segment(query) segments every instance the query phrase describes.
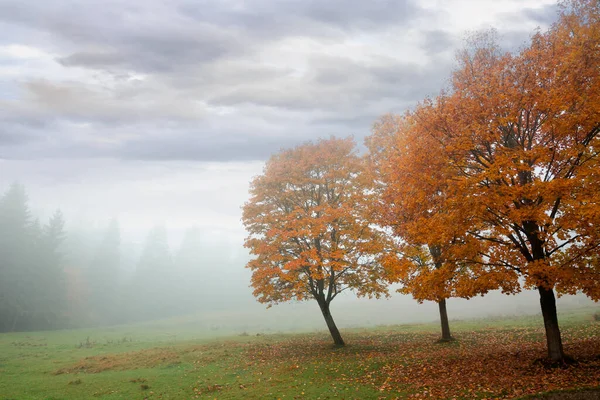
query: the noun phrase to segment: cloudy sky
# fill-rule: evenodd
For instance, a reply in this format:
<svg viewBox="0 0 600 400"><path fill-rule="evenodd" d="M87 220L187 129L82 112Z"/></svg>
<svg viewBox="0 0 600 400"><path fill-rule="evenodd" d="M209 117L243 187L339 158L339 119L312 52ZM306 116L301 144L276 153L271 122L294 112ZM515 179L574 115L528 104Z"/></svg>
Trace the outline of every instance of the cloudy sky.
<svg viewBox="0 0 600 400"><path fill-rule="evenodd" d="M505 47L514 49L525 43L536 27L546 28L556 17L555 0L252 0L0 0L0 190L16 179L27 186L33 207L42 214L60 206L71 220L103 221L117 216L125 230L137 235L156 223L165 223L175 237L187 226L198 225L210 235L241 243L240 207L247 197L248 183L272 152L318 137L354 135L360 143L378 114L403 111L428 95L435 95L445 84L454 65L454 52L462 47L468 32L496 28Z"/></svg>

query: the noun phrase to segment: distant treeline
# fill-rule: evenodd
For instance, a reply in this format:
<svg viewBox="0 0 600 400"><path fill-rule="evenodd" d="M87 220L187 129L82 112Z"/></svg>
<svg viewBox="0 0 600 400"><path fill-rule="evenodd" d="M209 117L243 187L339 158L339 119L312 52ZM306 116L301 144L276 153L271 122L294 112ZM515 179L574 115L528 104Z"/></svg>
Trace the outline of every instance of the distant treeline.
<svg viewBox="0 0 600 400"><path fill-rule="evenodd" d="M162 318L178 315L199 312L208 306L212 310L231 306L235 299L236 289L230 290L227 296L220 292L240 282L229 275L243 265L228 267L227 263L237 263L225 256L228 252L213 245L209 246L202 241L202 232L196 228L187 231L179 248L174 252L169 248L166 228L158 225L149 232L141 249L135 252L129 243L122 243L121 232L117 219L110 221L105 228L77 227L70 230L60 209L44 222L32 215L25 186L15 183L0 197L0 332L39 330L105 325Z"/></svg>

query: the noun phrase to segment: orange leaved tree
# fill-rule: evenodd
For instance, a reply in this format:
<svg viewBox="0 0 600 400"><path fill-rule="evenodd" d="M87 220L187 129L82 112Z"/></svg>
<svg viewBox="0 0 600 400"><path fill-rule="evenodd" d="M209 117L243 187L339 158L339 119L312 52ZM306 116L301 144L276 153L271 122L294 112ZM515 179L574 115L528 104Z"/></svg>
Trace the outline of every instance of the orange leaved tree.
<svg viewBox="0 0 600 400"><path fill-rule="evenodd" d="M369 150L369 168L378 189L380 201L371 203L380 225L390 227L398 238L398 253L400 257L390 273L394 281L402 285L398 292L412 295L418 302L429 300L438 302L441 327L442 341L452 341L445 300L451 296L451 271L447 268L443 268L442 247L424 225L436 210L437 197L443 194L443 180L440 174L443 170L443 165L439 165L441 158L435 152L435 146L422 146L427 136L418 137L411 135L414 130L412 118L408 114L404 116L392 115L385 115L374 124L372 135L365 140ZM419 159L411 158L416 155Z"/></svg>
<svg viewBox="0 0 600 400"><path fill-rule="evenodd" d="M380 196L379 201L371 203L379 224L391 228L398 239L398 258L396 263L390 265L389 273L393 280L402 284L398 292L410 294L419 302L427 300L438 302L443 342L452 340L446 306L446 299L457 296L468 298L498 287L498 283L488 279L479 281L477 285L473 284L473 273L465 274L463 265L448 258L450 247L456 255L461 248L461 258L465 257L464 251L468 250L473 260L478 258L473 241L461 236L461 229L453 229L457 224L455 216L444 211L446 199L459 195L447 180L454 178L454 172L446 159L439 142L426 133L421 132L411 113L402 116L394 115L385 115L375 123L372 134L366 141L369 148L369 165Z"/></svg>
<svg viewBox="0 0 600 400"><path fill-rule="evenodd" d="M333 299L348 288L361 296L377 297L387 293L385 269L382 265L386 257L389 239L369 221L367 205L374 195L364 171L364 162L355 152L353 139L330 139L307 144L273 155L266 165L263 173L252 181L250 189L251 198L243 207L243 222L249 235L244 243L254 257L246 266L252 270L252 286L257 300L270 305L285 301L315 299L319 306L335 344L345 345L331 314L330 305Z"/></svg>
<svg viewBox="0 0 600 400"><path fill-rule="evenodd" d="M477 240L478 259L463 257L466 274L476 270L474 285L488 278L501 282L505 291L518 292L522 286L539 291L549 358L560 363L565 359L557 316L555 294L583 292L595 300L600 299L599 231L600 199L598 173L600 165L600 3L596 0L573 0L563 3L559 20L547 32L534 35L530 45L515 55L501 53L495 45L489 43L463 52L460 66L454 75L452 93L417 109L413 115L420 132L438 142L442 157L453 171L454 178L446 181L453 195L445 198L441 207L449 217L448 221L434 219L428 228L436 232L448 230L448 222L452 222L452 230L462 229L458 236ZM451 250L453 259L460 259L462 255Z"/></svg>

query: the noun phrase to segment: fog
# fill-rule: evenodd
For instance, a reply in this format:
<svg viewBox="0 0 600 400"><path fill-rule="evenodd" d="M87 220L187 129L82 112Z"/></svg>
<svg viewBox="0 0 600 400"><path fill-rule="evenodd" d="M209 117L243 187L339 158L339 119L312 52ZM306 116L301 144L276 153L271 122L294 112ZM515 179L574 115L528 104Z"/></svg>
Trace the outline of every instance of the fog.
<svg viewBox="0 0 600 400"><path fill-rule="evenodd" d="M240 207L246 195L248 183L253 175L260 172L261 164L240 165L172 163L82 162L78 168L63 168L60 182L54 177L61 163L53 163L45 168L41 162L10 161L11 176L5 172L0 183L3 194L0 211L4 265L17 265L20 270L2 282L4 294L2 331L11 331L106 326L161 320L171 324L192 324L200 330L216 333L302 331L326 328L314 301L281 303L270 308L256 302L249 287L250 272L245 266L250 257L242 245L245 234L239 220ZM437 304L430 302L419 304L409 296L397 294L392 286L389 299L358 299L351 292L340 295L332 305L333 316L340 327L360 327L437 321L438 315ZM448 303L450 319L458 319L539 314L538 292L526 292L509 296L494 292L470 300L450 299ZM558 300L559 311L594 304L584 296L565 296ZM49 252L42 243L59 239L55 252ZM65 225L53 228L58 208ZM25 177L31 184L10 183L13 178L23 182ZM18 292L11 291L7 285L20 288ZM202 189L202 185L213 187L214 191ZM42 242L31 239L39 234Z"/></svg>
<svg viewBox="0 0 600 400"><path fill-rule="evenodd" d="M260 173L270 153L321 137L353 135L360 146L377 117L388 112L401 113L444 87L455 64L454 56L470 32L495 28L500 45L511 51L523 45L537 28L545 29L557 18L555 0L456 1L407 0L370 8L362 2L284 2L259 0L254 8L235 1L208 2L200 7L189 0L112 2L90 0L79 6L65 0L35 1L10 0L0 3L0 188L1 203L0 251L4 274L0 284L0 331L110 325L155 320L198 321L210 330L242 331L323 329L325 324L313 302L284 304L268 309L252 297L241 215L251 178ZM437 304L421 304L392 292L391 299L356 299L349 293L336 299L331 308L340 327L436 321ZM449 300L450 319L538 313L537 293L525 292L513 297L495 293L469 300ZM558 300L560 309L590 304L586 298L569 296Z"/></svg>

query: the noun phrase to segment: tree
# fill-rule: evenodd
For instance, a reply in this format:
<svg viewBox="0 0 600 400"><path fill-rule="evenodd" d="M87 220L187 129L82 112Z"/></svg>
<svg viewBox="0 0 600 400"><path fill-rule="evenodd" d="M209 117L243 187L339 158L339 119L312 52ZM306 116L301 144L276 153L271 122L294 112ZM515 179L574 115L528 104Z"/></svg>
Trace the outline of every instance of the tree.
<svg viewBox="0 0 600 400"><path fill-rule="evenodd" d="M318 304L335 344L345 345L331 313L330 304L339 294L348 289L353 290L360 296L379 296L387 293L385 262L391 247L387 236L369 221L367 203L373 199L374 193L364 172L363 160L355 154L353 140L332 138L286 150L272 156L266 165L263 174L253 180L250 187L251 198L243 207L243 222L249 235L244 243L254 258L246 265L252 270L251 283L258 301L270 305L285 301L314 299Z"/></svg>
<svg viewBox="0 0 600 400"><path fill-rule="evenodd" d="M151 230L147 236L138 264L137 271L142 274L152 275L157 274L161 275L171 269L171 258L166 227L162 225L158 225L151 229Z"/></svg>
<svg viewBox="0 0 600 400"><path fill-rule="evenodd" d="M35 269L36 273L30 280L37 281L36 296L37 299L36 310L44 320L37 322L49 327L56 327L60 325L62 319L65 315L67 298L66 295L66 276L64 268L64 257L61 249L66 236L65 229L65 220L61 211L57 210L42 229L40 239L35 249L37 254Z"/></svg>
<svg viewBox="0 0 600 400"><path fill-rule="evenodd" d="M245 265L248 259L246 249L232 250L233 243L220 235L216 235L212 232L204 232L198 227L193 227L186 230L179 247L174 253L173 271L170 275L174 278L173 289L176 293L173 312L180 314L204 312L210 311L211 313L235 309L239 311L248 306L249 294L247 290L250 272L240 273L239 268L240 264Z"/></svg>
<svg viewBox="0 0 600 400"><path fill-rule="evenodd" d="M104 323L109 322L114 322L117 311L117 301L119 293L119 277L121 250L120 251L121 242L120 227L117 219L112 219L104 234L93 255L87 271L87 279L89 286L89 304L94 314L98 320Z"/></svg>
<svg viewBox="0 0 600 400"><path fill-rule="evenodd" d="M562 3L560 18L547 32L534 35L530 45L515 55L501 53L493 42L480 42L460 54L460 67L454 74L451 93L419 107L413 115L420 133L438 143L439 155L455 178L446 180L449 190L456 195L446 197L441 205L443 218L432 218L427 228L436 235L452 227L453 233L468 245L472 244L479 259L449 248L449 257L462 262L463 274L475 276L472 286L491 279L500 284L505 292L516 293L523 287L539 291L549 358L557 363L565 360L556 310L555 294L583 292L594 299L600 299L598 252L600 247L598 175L600 147L600 32L600 2L589 0L574 0Z"/></svg>
<svg viewBox="0 0 600 400"><path fill-rule="evenodd" d="M214 252L223 255L224 253L208 246L203 241L202 233L199 228L195 227L186 230L179 248L175 254L173 275L175 279L174 287L177 292L177 299L176 309L177 313L198 312L198 307L222 307L224 303L220 300L219 304L214 304L213 299L219 297L223 288L214 283L221 281L226 282L220 270L214 267L219 265L219 261L210 259L210 255Z"/></svg>
<svg viewBox="0 0 600 400"><path fill-rule="evenodd" d="M390 228L396 236L399 256L396 264L391 266L390 274L393 280L402 284L399 292L412 295L419 303L426 300L438 302L443 342L452 340L445 301L452 296L469 298L495 287L489 282L485 285L470 285L471 278L460 273L462 265L446 258L449 247L464 247L443 209L445 199L456 195L446 182L450 177L445 158L440 156L439 143L419 131L412 115L385 115L374 124L372 135L366 141L369 151L369 168L378 189L379 201L369 203L379 224ZM445 230L432 230L434 220L440 226L444 226Z"/></svg>
<svg viewBox="0 0 600 400"><path fill-rule="evenodd" d="M131 302L135 309L135 319L149 319L168 316L173 307L172 289L173 285L172 275L173 271L172 259L169 247L166 227L158 225L151 229L146 239L138 262L133 284L133 296Z"/></svg>
<svg viewBox="0 0 600 400"><path fill-rule="evenodd" d="M22 185L14 183L0 200L0 253L2 257L0 264L0 330L8 331L45 329L57 327L63 314L65 303L64 274L62 262L62 255L59 248L64 238L64 219L60 210L56 212L43 228L38 219L32 219L25 189Z"/></svg>
<svg viewBox="0 0 600 400"><path fill-rule="evenodd" d="M34 275L30 273L31 263L29 259L32 253L31 248L31 229L33 223L29 209L27 195L24 187L15 182L0 199L0 253L3 257L0 261L0 307L2 330L7 331L13 331L18 328L18 324L23 316L31 311L30 302L31 298L27 279Z"/></svg>

